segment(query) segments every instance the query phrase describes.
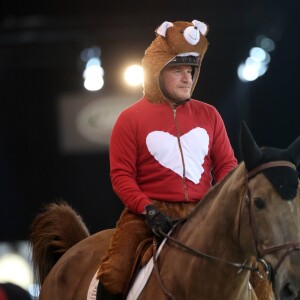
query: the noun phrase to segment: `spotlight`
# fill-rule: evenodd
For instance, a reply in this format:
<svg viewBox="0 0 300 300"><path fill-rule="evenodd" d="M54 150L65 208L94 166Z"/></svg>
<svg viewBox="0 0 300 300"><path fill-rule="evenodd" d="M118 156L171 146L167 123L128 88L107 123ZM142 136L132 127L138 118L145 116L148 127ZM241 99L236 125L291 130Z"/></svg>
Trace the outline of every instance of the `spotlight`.
<svg viewBox="0 0 300 300"><path fill-rule="evenodd" d="M124 77L126 82L131 86L138 86L142 84L143 82L143 70L141 66L139 65L131 65L125 70Z"/></svg>
<svg viewBox="0 0 300 300"><path fill-rule="evenodd" d="M275 50L275 43L270 39L264 36L260 35L256 39L257 46L250 49L249 53L249 57L244 62L239 65L237 72L239 79L244 82L257 80L255 79L265 74L268 69L268 66L271 60L270 54L268 52Z"/></svg>
<svg viewBox="0 0 300 300"><path fill-rule="evenodd" d="M28 263L24 258L17 254L12 253L8 253L0 257L0 282L11 282L22 287L23 288L27 290L29 285L30 285L33 274L32 273L30 267Z"/></svg>
<svg viewBox="0 0 300 300"><path fill-rule="evenodd" d="M103 87L104 83L104 71L102 67L101 68L101 63L100 56L101 52L99 47L93 46L95 47L85 49L82 51L80 56L83 61L86 62L85 69L83 73L84 82L84 86L87 90L91 91L95 91L99 90Z"/></svg>

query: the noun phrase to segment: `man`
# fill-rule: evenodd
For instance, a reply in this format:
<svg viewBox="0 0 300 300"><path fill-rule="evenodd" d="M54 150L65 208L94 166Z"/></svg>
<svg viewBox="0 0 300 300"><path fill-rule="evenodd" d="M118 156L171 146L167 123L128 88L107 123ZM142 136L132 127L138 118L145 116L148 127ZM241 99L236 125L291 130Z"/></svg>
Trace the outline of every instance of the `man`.
<svg viewBox="0 0 300 300"><path fill-rule="evenodd" d="M113 129L110 145L111 180L114 190L126 207L120 218L108 252L102 261L98 272L99 284L97 299L121 299L129 277L136 249L141 242L154 234L160 236L161 232L166 233L172 228L171 218L186 217L211 187L213 178L217 183L238 164L236 160L221 117L213 106L190 98L199 77L200 66L208 45L206 37L207 27L204 23L195 20L191 22L165 22L156 30L157 36L146 51L143 59L144 79L144 97L121 113Z"/></svg>

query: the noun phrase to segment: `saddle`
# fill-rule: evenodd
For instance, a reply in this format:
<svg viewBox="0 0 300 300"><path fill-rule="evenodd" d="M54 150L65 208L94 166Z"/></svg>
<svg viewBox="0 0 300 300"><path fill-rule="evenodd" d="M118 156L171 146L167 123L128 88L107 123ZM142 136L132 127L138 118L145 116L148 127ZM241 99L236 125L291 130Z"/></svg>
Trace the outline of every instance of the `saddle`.
<svg viewBox="0 0 300 300"><path fill-rule="evenodd" d="M140 269L147 264L153 255L153 237L150 237L141 242L136 252L133 266L132 267L131 274L128 281L127 286L126 285L124 296L127 295Z"/></svg>

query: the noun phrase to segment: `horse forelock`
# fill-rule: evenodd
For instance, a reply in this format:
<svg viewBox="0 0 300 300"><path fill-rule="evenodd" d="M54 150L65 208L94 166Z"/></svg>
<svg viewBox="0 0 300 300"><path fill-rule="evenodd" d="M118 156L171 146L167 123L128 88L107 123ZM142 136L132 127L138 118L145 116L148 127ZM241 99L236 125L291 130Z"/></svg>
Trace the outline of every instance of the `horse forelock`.
<svg viewBox="0 0 300 300"><path fill-rule="evenodd" d="M290 167L283 166L274 167L265 169L260 171L265 175L282 199L287 200L291 200L295 198L297 194L299 178L299 175L297 170ZM265 147L261 149L261 159L251 166L248 166L248 172L263 164L271 162L281 161L285 161L295 163L291 158L289 151L285 149L281 149L270 147Z"/></svg>
<svg viewBox="0 0 300 300"><path fill-rule="evenodd" d="M298 176L298 172L288 167L277 167L273 168L267 169L262 172L267 178L270 182L274 188L283 200L291 200L295 198L297 194L299 182Z"/></svg>

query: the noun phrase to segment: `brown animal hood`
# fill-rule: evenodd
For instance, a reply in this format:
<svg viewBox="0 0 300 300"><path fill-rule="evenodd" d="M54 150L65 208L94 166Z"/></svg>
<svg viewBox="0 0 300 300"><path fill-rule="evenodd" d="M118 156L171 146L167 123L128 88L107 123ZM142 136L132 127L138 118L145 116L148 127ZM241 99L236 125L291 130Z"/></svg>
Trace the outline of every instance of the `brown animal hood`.
<svg viewBox="0 0 300 300"><path fill-rule="evenodd" d="M208 42L205 36L208 30L207 25L201 22L195 20L191 22L179 21L173 23L167 22L162 23L156 30L157 36L146 50L142 63L144 74L144 94L151 103L159 103L164 102L166 98L161 90L159 80L160 74L163 68L172 60L177 56L195 56L198 58L193 77L192 93L199 77L201 63L208 46Z"/></svg>

